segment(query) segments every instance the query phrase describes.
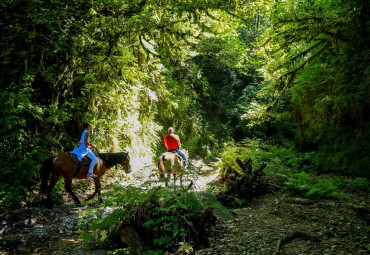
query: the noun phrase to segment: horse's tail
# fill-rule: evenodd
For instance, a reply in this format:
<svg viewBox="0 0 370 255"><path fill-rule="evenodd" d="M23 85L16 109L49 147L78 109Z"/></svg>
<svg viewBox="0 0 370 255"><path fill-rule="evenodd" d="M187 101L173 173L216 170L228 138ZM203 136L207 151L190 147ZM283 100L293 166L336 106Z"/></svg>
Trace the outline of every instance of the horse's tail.
<svg viewBox="0 0 370 255"><path fill-rule="evenodd" d="M47 184L53 169L54 169L53 164L53 157L49 157L51 158L47 158L43 163L40 170L40 175L41 183L40 190L41 194L46 194L47 190Z"/></svg>
<svg viewBox="0 0 370 255"><path fill-rule="evenodd" d="M165 155L163 154L161 154L158 160L158 170L164 173L166 170L163 162Z"/></svg>

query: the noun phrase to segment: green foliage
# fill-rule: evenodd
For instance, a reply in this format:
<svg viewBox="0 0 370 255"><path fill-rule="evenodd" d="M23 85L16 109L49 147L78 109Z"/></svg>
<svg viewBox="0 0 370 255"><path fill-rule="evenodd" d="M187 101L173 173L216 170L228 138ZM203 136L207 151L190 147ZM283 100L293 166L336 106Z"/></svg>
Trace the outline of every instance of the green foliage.
<svg viewBox="0 0 370 255"><path fill-rule="evenodd" d="M33 90L29 85L23 89L17 91L15 87L0 91L0 98L2 105L0 112L0 117L4 124L0 129L2 140L0 143L0 152L3 156L4 160L0 160L0 165L3 177L0 182L0 205L7 206L20 203L24 195L30 195L30 187L37 181L37 167L38 163L41 159L41 154L45 152L45 149L41 147L41 138L32 136L31 132L38 134L38 130L27 126L27 123L35 118L40 121L44 108L38 104L32 104L31 99Z"/></svg>
<svg viewBox="0 0 370 255"><path fill-rule="evenodd" d="M357 178L347 177L334 177L336 185L344 190L352 192L357 192L361 193L362 192L366 193L369 192L370 188L370 183L368 179L367 178L355 177Z"/></svg>
<svg viewBox="0 0 370 255"><path fill-rule="evenodd" d="M99 146L100 151L129 151L134 166L138 169L144 165L152 164L152 159L163 147L161 131L173 125L179 132L183 141L189 141L189 147L195 154L206 155L210 149L214 148L220 133L225 130L227 126L214 125L203 119L202 104L193 89L191 81L197 79L195 66L186 62L190 55L194 56L195 45L228 27L228 33L204 44L204 52L211 50L216 41L222 42L223 47L217 55L217 59L227 65L238 67L244 47L235 37L230 37L233 28L237 25L235 15L245 15L254 9L237 0L226 3L222 1L167 1L163 2L149 1L106 1L102 0L84 1L20 1L0 2L0 31L0 62L1 106L0 153L8 156L0 163L1 175L5 177L0 183L1 192L0 196L1 204L17 203L29 194L29 189L34 188L37 181L38 169L43 159L76 146L83 122L90 122L93 126L92 142ZM183 80L182 70L187 70L191 78ZM227 50L228 45L235 45L231 51Z"/></svg>
<svg viewBox="0 0 370 255"><path fill-rule="evenodd" d="M289 175L303 171L312 172L315 170L312 165L312 155L309 153L298 153L295 147L291 142L285 141L285 144L279 145L274 145L258 140L245 139L244 141L236 144L228 144L221 155L221 160L216 165L224 176L235 171L240 173L240 167L236 162L236 158L245 159L251 159L253 169L265 163L267 164L264 172L276 175L277 174Z"/></svg>
<svg viewBox="0 0 370 255"><path fill-rule="evenodd" d="M1 108L0 113L0 154L7 155L0 165L0 174L5 177L0 183L0 204L7 205L18 202L28 196L37 183L38 169L43 159L75 146L84 121L94 125L92 140L102 151L129 151L135 169L152 164L152 159L165 149L162 141L168 127L174 126L190 153L203 157L222 148L222 144L231 140L238 142L247 137L293 139L295 132L300 149L317 151L309 155L320 171L366 176L369 163L369 113L368 25L368 5L359 1L273 1L252 1L250 5L241 0L223 1L107 1L103 0L83 1L21 1L0 2L0 57ZM269 159L265 155L290 153L288 150L256 152L256 163ZM238 169L231 162L232 155L239 152L230 151L230 163L225 163L224 172ZM275 107L277 120L266 116ZM262 126L250 126L262 120L268 120ZM279 159L270 164L279 169Z"/></svg>
<svg viewBox="0 0 370 255"><path fill-rule="evenodd" d="M191 156L192 155L196 155L196 154L199 149L199 148L198 144L201 138L201 136L199 135L195 135L186 141L183 145L183 147L187 149L189 153L190 158Z"/></svg>
<svg viewBox="0 0 370 255"><path fill-rule="evenodd" d="M204 226L194 226L194 222L201 213L207 208L212 208L216 216L224 220L231 220L232 217L229 211L220 204L212 193L208 192L197 193L195 192L184 192L185 187L177 189L160 188L157 192L153 194L154 188L149 190L130 186L124 187L117 185L112 185L102 194L106 198L106 202L101 209L95 210L88 210L85 214L84 218L80 219L79 227L83 230L81 237L87 242L96 241L102 241L123 222L126 224L139 225L138 228L143 228L142 233L146 233L147 236L141 236L152 249L150 254L162 254L164 250L171 250L175 249L184 250L191 250L199 232ZM140 206L141 210L137 211Z"/></svg>
<svg viewBox="0 0 370 255"><path fill-rule="evenodd" d="M193 225L191 217L194 212L192 207L199 208L194 199L182 199L183 197L176 198L178 197L167 189L161 189L156 199L159 203L159 208L153 211L151 217L152 219L144 223L143 227L153 230L153 243L157 250L159 248L168 249L174 245L178 245L178 240L185 240L185 237L189 235L189 230Z"/></svg>
<svg viewBox="0 0 370 255"><path fill-rule="evenodd" d="M120 249L115 249L114 251L110 251L106 254L110 255L123 254L131 255L130 248L118 248Z"/></svg>
<svg viewBox="0 0 370 255"><path fill-rule="evenodd" d="M338 190L342 189L354 192L367 192L369 189L369 182L367 178L321 177L323 176L315 177L318 169L315 166L315 161L316 153L298 153L292 144L287 143L283 146L272 145L256 140L245 140L238 144L230 144L225 147L224 151L221 155L221 159L216 166L220 168L221 173L226 176L234 171L242 171L236 162L236 158L245 159L251 158L253 163L253 168L257 167L265 162L267 165L264 171L271 176L274 181L278 182L280 186L285 186L285 191L290 194L301 195L309 198L313 198L317 199L335 197L339 198L343 196Z"/></svg>
<svg viewBox="0 0 370 255"><path fill-rule="evenodd" d="M220 219L226 222L228 221L232 221L233 217L228 209L221 204L216 198L216 196L211 192L206 192L208 191L204 192L200 192L194 193L195 197L199 201L203 208L207 208L208 207L213 209L213 211L214 215L218 217Z"/></svg>
<svg viewBox="0 0 370 255"><path fill-rule="evenodd" d="M317 181L313 179L310 175L304 172L301 172L288 179L285 183L286 187L286 192L296 195L302 195L308 198L322 199L325 198L332 198L334 197L339 198L343 196L343 195L339 193L337 185L334 183L333 179L320 179Z"/></svg>
<svg viewBox="0 0 370 255"><path fill-rule="evenodd" d="M355 179L350 179L346 184L346 188L349 190L353 191L357 191L368 192L370 189L370 183L368 179L364 178L353 178Z"/></svg>
<svg viewBox="0 0 370 255"><path fill-rule="evenodd" d="M284 111L289 118L277 125L294 120L297 125L296 137L300 149L315 151L312 158L320 172L331 172L348 175L368 177L369 173L365 170L369 164L369 146L366 142L369 138L369 63L369 51L367 39L369 34L368 24L369 20L368 3L361 1L334 1L307 1L303 2L291 1L277 2L273 12L269 14L269 23L265 23L263 35L258 39L259 43L256 53L256 60L258 65L262 64L261 70L265 80L256 97L246 110L245 118L250 124L268 121L275 117L281 118ZM269 121L264 123L269 126Z"/></svg>
<svg viewBox="0 0 370 255"><path fill-rule="evenodd" d="M199 237L197 231L201 230L200 226L195 226L193 222L197 220L197 216L203 212L207 208L212 208L217 216L225 220L233 219L229 211L220 204L212 193L195 193L189 192L183 193L183 191L176 193L168 189L161 189L156 193L154 198L157 203L156 207L152 212L151 219L143 224L144 227L151 231L151 237L154 238L153 243L156 249L161 249L168 250L171 246L180 247L177 249L192 249L190 245ZM197 225L200 222L195 222Z"/></svg>
<svg viewBox="0 0 370 255"><path fill-rule="evenodd" d="M356 53L348 49L339 56L326 55L320 59L320 63L316 63L308 68L297 80L297 85L292 88L292 99L295 105L294 110L299 122L299 138L302 144L311 143L318 144L318 150L314 158L316 164L321 168L323 172L335 172L348 175L369 177L367 171L364 171L370 162L367 156L370 150L369 144L365 142L369 136L369 126L370 120L365 116L368 110L368 82L365 77L367 77L362 59ZM348 68L353 65L357 67L359 77L349 73Z"/></svg>
<svg viewBox="0 0 370 255"><path fill-rule="evenodd" d="M228 174L233 173L233 171L240 173L241 171L240 167L238 165L235 160L240 154L239 150L236 148L231 146L227 146L221 155L222 159L221 161L217 162L215 166L219 168L220 170L220 175L223 180Z"/></svg>

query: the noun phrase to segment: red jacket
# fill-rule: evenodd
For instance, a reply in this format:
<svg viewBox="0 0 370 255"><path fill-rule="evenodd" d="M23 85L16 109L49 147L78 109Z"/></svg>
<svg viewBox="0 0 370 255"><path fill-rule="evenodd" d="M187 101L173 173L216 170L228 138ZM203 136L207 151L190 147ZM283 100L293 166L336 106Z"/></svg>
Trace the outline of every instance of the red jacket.
<svg viewBox="0 0 370 255"><path fill-rule="evenodd" d="M173 150L181 147L180 139L178 135L174 134L167 134L164 139L164 142L166 146L167 150Z"/></svg>

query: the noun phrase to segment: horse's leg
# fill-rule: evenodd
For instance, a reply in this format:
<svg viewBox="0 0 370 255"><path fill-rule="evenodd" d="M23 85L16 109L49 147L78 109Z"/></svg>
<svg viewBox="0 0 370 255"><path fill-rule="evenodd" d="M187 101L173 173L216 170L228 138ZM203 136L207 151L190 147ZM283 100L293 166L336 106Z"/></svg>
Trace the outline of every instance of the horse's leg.
<svg viewBox="0 0 370 255"><path fill-rule="evenodd" d="M160 179L165 177L165 170L166 172L165 167L163 162L164 160L164 158L163 154L159 157L157 167L158 165L158 169L160 172Z"/></svg>
<svg viewBox="0 0 370 255"><path fill-rule="evenodd" d="M98 178L94 178L95 190L95 192L85 200L89 200L91 199L97 194L98 194L100 202L103 203L103 201L101 197L100 196L101 192L100 188L101 190L101 184L100 177L96 177Z"/></svg>
<svg viewBox="0 0 370 255"><path fill-rule="evenodd" d="M163 174L161 174L161 178L164 178L165 183L165 187L168 187L168 184L170 176L169 171L164 169ZM167 172L167 178L166 175L166 170Z"/></svg>
<svg viewBox="0 0 370 255"><path fill-rule="evenodd" d="M65 178L65 188L67 192L71 195L73 199L76 204L80 204L81 203L77 196L73 193L72 188L72 178Z"/></svg>
<svg viewBox="0 0 370 255"><path fill-rule="evenodd" d="M180 180L180 185L182 188L183 184L182 179L183 175L182 168L180 168L179 178Z"/></svg>
<svg viewBox="0 0 370 255"><path fill-rule="evenodd" d="M184 173L184 167L183 162L185 161L181 160L180 160L179 164L180 176L180 185L182 188L183 184L182 180Z"/></svg>
<svg viewBox="0 0 370 255"><path fill-rule="evenodd" d="M165 178L165 172L166 172L165 168L163 168L161 169L160 178Z"/></svg>
<svg viewBox="0 0 370 255"><path fill-rule="evenodd" d="M51 198L51 193L53 189L59 180L60 179L60 175L59 175L55 173L52 174L52 178L50 182L50 183L47 188L47 207L52 208L53 206L53 202Z"/></svg>
<svg viewBox="0 0 370 255"><path fill-rule="evenodd" d="M174 184L175 186L176 176L176 172L174 171L175 169L175 157L172 157L171 162L171 171L169 171L168 172L168 180L169 182L171 173L172 171L172 174L174 178Z"/></svg>

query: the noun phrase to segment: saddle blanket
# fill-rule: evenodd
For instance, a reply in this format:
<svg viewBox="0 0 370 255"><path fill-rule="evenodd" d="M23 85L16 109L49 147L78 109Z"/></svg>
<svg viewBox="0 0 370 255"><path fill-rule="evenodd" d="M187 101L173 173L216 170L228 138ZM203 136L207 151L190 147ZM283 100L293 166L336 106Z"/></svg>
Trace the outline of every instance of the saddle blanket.
<svg viewBox="0 0 370 255"><path fill-rule="evenodd" d="M73 153L70 150L69 154L72 161L76 164L82 166L90 166L90 164L92 160L88 157L87 156L83 157L81 161L79 161L77 155ZM99 161L99 156L98 154L94 152L95 155L98 159L98 163Z"/></svg>

